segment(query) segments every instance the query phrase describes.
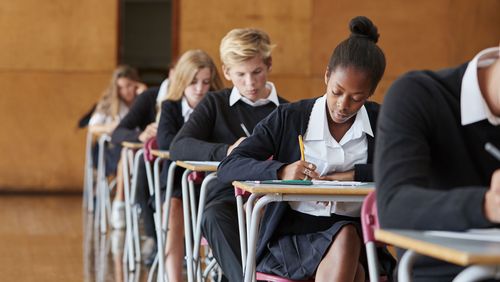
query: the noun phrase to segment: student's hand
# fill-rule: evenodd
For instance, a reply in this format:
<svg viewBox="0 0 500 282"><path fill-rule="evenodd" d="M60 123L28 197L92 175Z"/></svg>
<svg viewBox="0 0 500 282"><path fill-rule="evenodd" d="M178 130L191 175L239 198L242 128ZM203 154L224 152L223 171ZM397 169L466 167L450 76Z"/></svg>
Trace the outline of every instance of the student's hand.
<svg viewBox="0 0 500 282"><path fill-rule="evenodd" d="M485 193L485 198L483 206L484 211L486 218L492 222L496 223L500 223L500 169L497 169L493 174L491 180L490 188L486 194Z"/></svg>
<svg viewBox="0 0 500 282"><path fill-rule="evenodd" d="M240 137L236 142L228 147L227 154L228 156L238 145L239 147L239 144L247 137Z"/></svg>
<svg viewBox="0 0 500 282"><path fill-rule="evenodd" d="M323 176L319 177L320 180L327 180L334 181L332 180L345 181L353 181L354 179L354 170L348 170L350 171L340 172L336 172Z"/></svg>
<svg viewBox="0 0 500 282"><path fill-rule="evenodd" d="M150 123L145 129L139 136L138 139L142 142L144 142L151 138L156 136L157 134L157 124L155 123Z"/></svg>
<svg viewBox="0 0 500 282"><path fill-rule="evenodd" d="M278 172L278 179L285 180L298 180L315 179L319 178L319 174L315 171L316 167L313 163L311 163L304 161L300 160L290 164L282 167Z"/></svg>

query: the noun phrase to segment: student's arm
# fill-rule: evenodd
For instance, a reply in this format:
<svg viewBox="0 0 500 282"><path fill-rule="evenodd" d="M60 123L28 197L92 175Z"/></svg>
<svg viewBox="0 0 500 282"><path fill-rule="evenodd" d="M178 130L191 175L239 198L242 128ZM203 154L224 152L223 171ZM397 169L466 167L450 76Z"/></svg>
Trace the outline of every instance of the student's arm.
<svg viewBox="0 0 500 282"><path fill-rule="evenodd" d="M436 152L438 144L434 143L432 138L438 131L435 124L440 117L439 112L444 109L436 107L436 98L429 91L437 86L429 86L409 75L396 81L385 96L378 123L375 159L375 178L377 189L377 202L381 226L388 228L395 228L425 230L463 230L473 227L478 228L492 226L483 213L483 203L486 187L452 187L448 189L431 189L429 175L440 172L433 171L431 153ZM450 126L456 126L453 120L447 120ZM442 156L450 160L452 156Z"/></svg>
<svg viewBox="0 0 500 282"><path fill-rule="evenodd" d="M230 144L209 142L215 126L215 120L217 113L217 101L209 92L197 106L192 113L189 119L182 127L172 142L170 153L171 159L176 160L218 161L222 160L226 155Z"/></svg>
<svg viewBox="0 0 500 282"><path fill-rule="evenodd" d="M283 128L282 124L284 123L281 107L279 107L256 126L251 136L246 138L239 146L235 148L229 156L223 160L218 169L217 175L219 180L223 182L229 183L236 180L253 180L278 179L278 170L286 164L275 160L269 160L270 157L277 154L279 146L283 139Z"/></svg>
<svg viewBox="0 0 500 282"><path fill-rule="evenodd" d="M113 143L120 144L125 141L134 142L139 142L139 136L146 127L152 122L149 118L152 116L150 112L155 111L155 102L156 96L154 91L158 92L156 88L145 90L147 91L138 96L127 114L120 122L117 127L113 132L111 137Z"/></svg>
<svg viewBox="0 0 500 282"><path fill-rule="evenodd" d="M177 103L167 100L162 103L160 119L158 125L157 142L160 150L169 150L172 142L175 136L183 125L183 119L181 111L180 112L177 106Z"/></svg>

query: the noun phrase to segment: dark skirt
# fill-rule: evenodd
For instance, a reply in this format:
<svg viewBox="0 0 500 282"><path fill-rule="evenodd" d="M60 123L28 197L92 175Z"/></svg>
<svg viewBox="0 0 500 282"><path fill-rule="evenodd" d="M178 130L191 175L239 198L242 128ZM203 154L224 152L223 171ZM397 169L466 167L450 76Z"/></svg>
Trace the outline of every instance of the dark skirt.
<svg viewBox="0 0 500 282"><path fill-rule="evenodd" d="M360 218L344 216L333 214L329 217L318 216L314 216L295 211L289 207L272 239L268 242L266 250L257 263L256 269L260 272L272 274L295 280L304 280L313 278L320 263L329 248L333 242L336 235L343 227L350 224L354 226L358 232L359 238L363 243ZM395 264L394 260L384 248L382 251L382 265L389 258L388 273L392 273ZM367 274L366 260L364 255L361 255L360 261L364 266ZM361 253L366 254L363 250ZM382 268L387 269L384 265Z"/></svg>

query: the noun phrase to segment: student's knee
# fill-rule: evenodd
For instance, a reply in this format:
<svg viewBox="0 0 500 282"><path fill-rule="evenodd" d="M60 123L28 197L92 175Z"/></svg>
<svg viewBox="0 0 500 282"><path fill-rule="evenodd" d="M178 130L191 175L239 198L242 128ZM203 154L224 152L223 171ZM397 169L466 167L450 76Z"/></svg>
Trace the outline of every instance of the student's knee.
<svg viewBox="0 0 500 282"><path fill-rule="evenodd" d="M345 239L353 242L360 243L361 243L361 239L359 234L358 231L355 226L351 224L347 224L342 227L341 228L337 235L337 239L342 238L340 239Z"/></svg>

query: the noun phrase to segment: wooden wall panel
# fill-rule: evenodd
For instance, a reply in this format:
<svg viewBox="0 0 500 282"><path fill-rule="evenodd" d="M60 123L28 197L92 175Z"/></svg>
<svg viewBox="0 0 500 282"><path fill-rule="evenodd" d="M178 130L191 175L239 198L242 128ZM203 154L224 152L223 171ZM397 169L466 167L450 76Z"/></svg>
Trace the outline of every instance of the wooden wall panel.
<svg viewBox="0 0 500 282"><path fill-rule="evenodd" d="M378 26L380 35L379 46L386 52L387 66L384 78L376 92L374 99L381 102L385 91L393 80L409 70L420 69L437 69L457 65L468 60L481 49L497 44L500 37L500 18L497 13L500 9L500 2L495 0L481 1L458 0L454 1L434 1L430 0L414 1L375 1L363 0L354 2L346 0L315 0L313 13L312 46L330 46L311 53L311 58L314 76L324 73L324 66L336 44L349 36L348 23L351 18L358 15L366 15Z"/></svg>
<svg viewBox="0 0 500 282"><path fill-rule="evenodd" d="M83 176L85 131L76 129L76 124L81 115L88 111L106 85L116 63L117 23L118 2L114 0L101 1L97 0L50 0L46 1L26 0L2 1L0 5L0 28L2 35L0 42L0 114L3 132L0 136L0 190L58 191L81 190Z"/></svg>
<svg viewBox="0 0 500 282"><path fill-rule="evenodd" d="M0 95L0 112L4 121L9 121L2 124L4 134L0 134L0 148L2 148L2 157L0 163L0 185L1 189L52 190L68 189L75 190L80 188L83 177L83 171L85 140L85 130L77 130L76 125L79 118L96 100L107 83L109 76L108 72L87 74L79 74L55 72L24 72L22 73L0 73L1 93L13 93Z"/></svg>
<svg viewBox="0 0 500 282"><path fill-rule="evenodd" d="M308 89L308 84L303 80L309 76L311 63L309 59L311 38L310 27L312 12L312 2L300 0L282 1L268 1L264 0L252 1L212 0L201 2L193 0L182 0L180 9L181 13L180 22L180 52L195 48L200 48L209 52L220 67L219 45L222 38L228 31L234 28L249 27L255 27L265 30L270 36L272 42L277 45L273 52L273 65L270 80L276 82L279 94L292 99L293 95L285 94L284 90L296 87L295 78L300 79L301 89ZM283 83L292 83L287 86ZM224 7L223 9L212 7Z"/></svg>
<svg viewBox="0 0 500 282"><path fill-rule="evenodd" d="M86 71L98 69L113 69L116 60L117 0L102 1L98 0L50 0L44 1L30 0L0 1L0 30L2 30L2 38L0 42L0 70L51 70Z"/></svg>

